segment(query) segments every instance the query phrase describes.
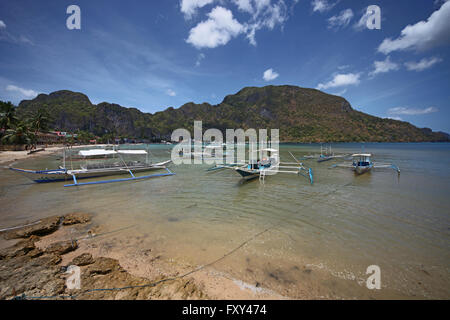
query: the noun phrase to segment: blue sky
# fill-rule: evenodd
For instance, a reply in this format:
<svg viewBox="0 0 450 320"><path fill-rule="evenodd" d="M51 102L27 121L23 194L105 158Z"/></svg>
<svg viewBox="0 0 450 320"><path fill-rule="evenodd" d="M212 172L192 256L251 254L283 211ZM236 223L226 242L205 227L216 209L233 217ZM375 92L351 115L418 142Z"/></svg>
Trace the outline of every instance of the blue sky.
<svg viewBox="0 0 450 320"><path fill-rule="evenodd" d="M247 0L101 1L52 0L46 1L0 0L0 99L16 103L42 92L47 93L63 89L83 92L95 103L107 101L149 112L161 111L170 106L177 107L189 101L219 104L225 95L235 93L243 87L287 84L318 89L345 97L355 109L377 116L401 119L419 126L450 132L450 2L439 0L369 0ZM381 8L381 30L371 30L366 27L364 15L371 4ZM66 26L67 6L77 4L81 10L81 30L69 30Z"/></svg>

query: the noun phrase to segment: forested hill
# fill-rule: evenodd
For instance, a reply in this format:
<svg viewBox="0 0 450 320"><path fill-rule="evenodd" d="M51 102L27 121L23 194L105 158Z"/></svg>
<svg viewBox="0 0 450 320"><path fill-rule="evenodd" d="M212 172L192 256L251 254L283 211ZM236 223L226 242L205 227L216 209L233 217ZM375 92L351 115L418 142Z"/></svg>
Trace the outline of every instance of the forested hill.
<svg viewBox="0 0 450 320"><path fill-rule="evenodd" d="M145 138L149 139L168 138L173 130L179 128L192 129L194 120L203 120L203 129L214 128L222 129L275 128L280 129L280 140L284 142L338 142L363 141L396 142L449 141L449 136L444 133L432 131L426 128L418 128L406 122L376 117L354 110L345 98L324 93L318 90L287 86L246 87L235 94L229 95L218 105L187 103L177 109L171 108L152 114L142 112L135 108L126 108L119 105L105 102L94 105L85 94L65 90L39 95L34 100L25 100L20 103L17 110L20 116L40 110L46 110L51 118L50 127L58 130L75 132L79 130L88 131L100 137L107 133L132 138Z"/></svg>

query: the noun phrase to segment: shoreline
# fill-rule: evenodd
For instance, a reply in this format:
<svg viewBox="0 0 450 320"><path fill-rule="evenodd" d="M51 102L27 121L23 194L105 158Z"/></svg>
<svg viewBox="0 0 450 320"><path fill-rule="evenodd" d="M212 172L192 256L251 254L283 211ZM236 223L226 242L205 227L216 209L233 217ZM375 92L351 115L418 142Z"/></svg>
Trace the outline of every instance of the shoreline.
<svg viewBox="0 0 450 320"><path fill-rule="evenodd" d="M62 150L64 148L59 146L57 147L51 147L45 148L45 150L28 155L29 150L21 151L0 151L0 164L3 165L20 160L31 158L34 158L42 156L51 154Z"/></svg>
<svg viewBox="0 0 450 320"><path fill-rule="evenodd" d="M8 165L15 161L32 158L35 158L60 152L65 148L61 145L56 146L44 147L40 146L36 149L44 148L45 150L28 155L29 150L19 151L0 151L0 165ZM72 148L79 148L98 147L107 146L103 144L97 144L95 145L77 145Z"/></svg>

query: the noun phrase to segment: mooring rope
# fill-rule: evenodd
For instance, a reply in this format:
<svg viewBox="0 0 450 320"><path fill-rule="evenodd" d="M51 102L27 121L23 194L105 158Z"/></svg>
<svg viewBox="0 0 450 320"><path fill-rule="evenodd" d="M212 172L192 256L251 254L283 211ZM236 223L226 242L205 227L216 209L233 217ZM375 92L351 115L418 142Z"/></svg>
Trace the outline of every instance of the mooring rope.
<svg viewBox="0 0 450 320"><path fill-rule="evenodd" d="M24 225L13 227L8 228L0 229L0 232L11 230L12 230L25 227L34 225L39 223L42 221L38 220L40 221L36 221L36 222Z"/></svg>
<svg viewBox="0 0 450 320"><path fill-rule="evenodd" d="M195 269L178 276L162 279L148 284L138 285L132 285L128 286L111 288L89 289L83 291L76 294L70 295L41 296L28 296L24 294L13 297L12 300L24 300L28 299L35 300L49 299L66 298L74 299L79 296L85 294L102 291L118 291L122 290L138 288L153 287L165 282L172 281L183 278L187 276L197 272L210 266L224 259L232 254L259 236L276 227L280 225L280 223L263 230L249 238L233 249L221 257L205 265L203 265Z"/></svg>

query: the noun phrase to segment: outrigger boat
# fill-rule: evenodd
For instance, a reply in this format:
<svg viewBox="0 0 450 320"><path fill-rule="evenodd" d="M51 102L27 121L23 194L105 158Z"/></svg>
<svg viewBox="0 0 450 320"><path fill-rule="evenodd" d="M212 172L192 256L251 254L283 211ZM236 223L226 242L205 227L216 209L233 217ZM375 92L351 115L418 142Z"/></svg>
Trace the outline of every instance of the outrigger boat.
<svg viewBox="0 0 450 320"><path fill-rule="evenodd" d="M113 150L99 149L81 150L78 154L86 159L86 164L77 169L68 169L66 166L66 151L64 148L63 155L63 166L60 166L59 169L45 170L34 170L15 168L11 167L10 169L16 172L23 174L32 180L38 183L55 182L60 181L73 180L73 184L63 185L66 187L108 183L117 182L146 179L155 177L174 175L176 173L171 172L167 166L172 161L169 160L157 163L150 163L148 159L148 152L145 150ZM95 178L109 176L120 175L121 174L129 174L132 176L127 178L96 181L80 183L77 179ZM121 155L146 155L146 162L136 161L124 161ZM118 157L111 159L120 161L108 163L107 162L90 164L88 160L93 157L95 158L102 157L109 160L108 156ZM134 174L158 169L165 169L166 173L155 174L142 176L136 176Z"/></svg>
<svg viewBox="0 0 450 320"><path fill-rule="evenodd" d="M359 153L351 155L353 159L352 163L342 164L334 164L331 168L337 167L341 167L352 168L353 171L358 174L362 174L371 170L374 168L390 168L395 170L400 175L400 170L395 164L379 163L375 163L371 160L372 154L366 153Z"/></svg>
<svg viewBox="0 0 450 320"><path fill-rule="evenodd" d="M334 159L343 158L349 156L346 154L337 155L331 152L331 145L327 146L322 146L321 144L321 151L320 155L308 155L301 158L301 160L316 159L317 157L317 162L323 162L328 161Z"/></svg>
<svg viewBox="0 0 450 320"><path fill-rule="evenodd" d="M211 144L204 147L202 147L202 152L198 152L192 151L192 146L189 146L190 152L186 153L183 153L183 151L180 151L179 155L185 158L199 159L206 160L212 160L216 159L218 152L219 149L222 149L222 156L227 156L228 152L227 151L223 151L223 148L225 144L217 145L219 144ZM233 150L229 153L233 154Z"/></svg>
<svg viewBox="0 0 450 320"><path fill-rule="evenodd" d="M287 173L301 175L309 178L312 185L313 183L313 172L311 168L304 167L302 163L298 162L296 158L289 152L291 155L297 162L293 163L287 162L280 162L278 150L269 148L265 148L260 150L256 150L255 152L261 152L267 154L267 157L263 157L262 160L251 160L247 163L237 163L221 165L217 165L214 167L208 169L208 171L223 169L230 169L234 170L245 180L251 180L259 177L260 181L264 183L266 175L281 173ZM296 169L294 170L288 170L290 169Z"/></svg>

